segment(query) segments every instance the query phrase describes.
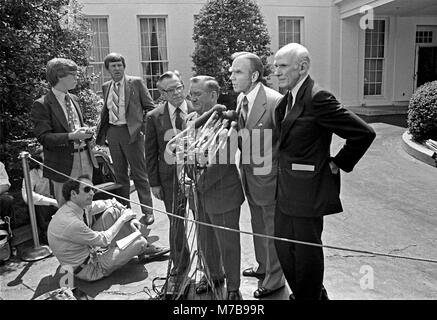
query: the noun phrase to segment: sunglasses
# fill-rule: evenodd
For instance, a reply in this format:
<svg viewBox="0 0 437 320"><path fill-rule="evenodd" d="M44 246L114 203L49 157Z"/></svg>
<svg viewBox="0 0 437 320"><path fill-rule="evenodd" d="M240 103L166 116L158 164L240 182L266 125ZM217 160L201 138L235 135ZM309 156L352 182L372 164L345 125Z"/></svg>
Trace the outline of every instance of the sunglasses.
<svg viewBox="0 0 437 320"><path fill-rule="evenodd" d="M88 192L93 191L95 194L96 190L96 189L92 187L88 186L85 186L83 189L83 191L86 193L90 193Z"/></svg>

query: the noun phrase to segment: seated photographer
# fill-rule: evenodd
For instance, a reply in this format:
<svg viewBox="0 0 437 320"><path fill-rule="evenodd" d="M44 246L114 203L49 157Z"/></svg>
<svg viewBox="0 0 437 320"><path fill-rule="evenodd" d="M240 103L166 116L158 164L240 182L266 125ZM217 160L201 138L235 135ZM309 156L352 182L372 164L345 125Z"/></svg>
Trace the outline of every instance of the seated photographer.
<svg viewBox="0 0 437 320"><path fill-rule="evenodd" d="M53 196L51 190L54 188L50 186L50 181L43 176L43 170L41 165L31 160L29 164L30 171L29 172L33 200L40 239L41 242L47 244L47 229L52 216L54 215L58 208L57 200ZM43 164L44 156L42 148L38 148L31 157ZM24 178L23 180L22 187L22 198L27 205L27 196Z"/></svg>
<svg viewBox="0 0 437 320"><path fill-rule="evenodd" d="M77 180L70 180L65 183L62 190L63 196L67 202L53 216L48 228L48 240L50 247L62 266L69 266L73 268L73 273L77 278L87 281L94 281L110 275L114 271L127 263L133 257L138 256L139 260L145 262L169 252L168 248L153 246L140 234L124 248L118 248L116 241L124 238L141 229L141 223L136 219L136 215L131 209L127 209L114 199L93 201L94 191L90 177L82 174Z"/></svg>

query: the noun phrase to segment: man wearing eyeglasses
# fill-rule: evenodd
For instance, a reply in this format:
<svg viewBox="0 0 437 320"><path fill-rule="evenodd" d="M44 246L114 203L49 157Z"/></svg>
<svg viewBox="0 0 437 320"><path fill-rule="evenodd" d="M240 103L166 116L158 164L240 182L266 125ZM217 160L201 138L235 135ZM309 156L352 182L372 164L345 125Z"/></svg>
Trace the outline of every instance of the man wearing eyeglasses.
<svg viewBox="0 0 437 320"><path fill-rule="evenodd" d="M144 151L144 120L146 113L154 108L154 103L144 82L141 78L125 75L125 69L126 65L124 57L117 53L109 53L104 60L105 69L110 73L112 80L105 82L102 87L103 91L104 103L101 114L100 123L97 130L96 143L103 146L107 139L114 166L116 181L123 186L119 195L125 199L129 199L130 187L129 168L141 204L149 207L141 207L143 217L139 220L147 225L154 224L153 210L149 208L153 206L147 174ZM125 205L130 206L130 202L126 200L121 200Z"/></svg>
<svg viewBox="0 0 437 320"><path fill-rule="evenodd" d="M141 225L133 211L126 208L114 199L93 201L94 189L89 176L83 175L76 180L70 180L65 183L62 190L64 198L68 201L54 214L48 228L48 240L50 247L62 266L70 266L75 276L80 279L87 281L94 281L110 275L114 271L124 265L131 259L136 256L143 262L149 261L168 252L170 249L157 247L148 244L147 240L139 232ZM116 242L130 235L134 232L138 234L133 240L124 247Z"/></svg>
<svg viewBox="0 0 437 320"><path fill-rule="evenodd" d="M157 85L161 95L165 102L147 114L146 127L146 161L150 184L152 192L155 198L164 201L166 211L177 214L182 214L186 207L186 201L179 199L182 204L177 210L173 210L173 195L177 181L176 169L174 164L165 152L167 143L178 132L184 129L187 116L193 109L191 102L186 100L184 94L184 87L178 72L167 71L158 78ZM170 228L169 232L171 256L174 267L172 271L172 275L180 275L187 269L189 262L189 251L185 234L183 220L169 216L170 224Z"/></svg>
<svg viewBox="0 0 437 320"><path fill-rule="evenodd" d="M74 61L62 58L54 58L47 63L46 76L51 88L47 94L35 101L32 107L30 118L34 127L34 133L38 141L43 145L44 161L43 176L53 181L55 197L60 207L65 201L62 196L62 187L69 177L76 178L84 173L92 177L93 167L97 167L97 162L90 148L89 141L94 134L85 125L77 97L68 92L76 87L78 67ZM53 169L63 174L55 172L49 169Z"/></svg>

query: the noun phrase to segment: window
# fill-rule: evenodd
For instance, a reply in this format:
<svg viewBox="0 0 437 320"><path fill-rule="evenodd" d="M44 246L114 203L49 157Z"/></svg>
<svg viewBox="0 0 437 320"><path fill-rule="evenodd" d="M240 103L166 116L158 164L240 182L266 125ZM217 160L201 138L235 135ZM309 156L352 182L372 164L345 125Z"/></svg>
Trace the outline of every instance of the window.
<svg viewBox="0 0 437 320"><path fill-rule="evenodd" d="M89 21L92 32L92 43L89 54L89 65L87 68L87 75L94 75L99 76L92 85L91 88L97 92L101 92L103 83L111 79L109 74L104 67L103 61L105 56L109 53L109 44L108 27L107 18L87 18L87 21Z"/></svg>
<svg viewBox="0 0 437 320"><path fill-rule="evenodd" d="M166 22L165 18L140 18L141 50L141 58L142 72L148 88L153 99L156 100L159 98L159 92L156 86L156 82L159 76L160 75L168 70L167 42L166 41Z"/></svg>
<svg viewBox="0 0 437 320"><path fill-rule="evenodd" d="M416 31L416 43L431 43L433 42L432 37L433 39L433 32L431 31Z"/></svg>
<svg viewBox="0 0 437 320"><path fill-rule="evenodd" d="M385 61L385 20L374 20L374 29L366 29L365 34L365 47L364 70L364 95L369 96L382 95L384 65Z"/></svg>
<svg viewBox="0 0 437 320"><path fill-rule="evenodd" d="M279 17L279 48L289 43L293 42L298 43L302 43L302 34L303 18L291 17Z"/></svg>

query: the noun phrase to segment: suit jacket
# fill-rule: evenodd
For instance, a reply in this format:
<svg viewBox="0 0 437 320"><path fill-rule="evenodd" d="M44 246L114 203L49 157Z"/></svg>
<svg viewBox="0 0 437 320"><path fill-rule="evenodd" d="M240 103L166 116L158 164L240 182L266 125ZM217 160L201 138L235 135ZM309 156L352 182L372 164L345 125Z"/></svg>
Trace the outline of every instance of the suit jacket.
<svg viewBox="0 0 437 320"><path fill-rule="evenodd" d="M174 135L173 127L171 122L168 105L168 102L161 104L153 110L147 113L146 122L146 141L145 145L146 153L146 164L150 186L152 187L161 186L171 186L173 182L174 168L175 164L169 163L173 155L166 154L166 145ZM188 112L190 112L193 108L191 102L187 100Z"/></svg>
<svg viewBox="0 0 437 320"><path fill-rule="evenodd" d="M277 205L282 212L291 216L304 217L316 217L341 212L343 208L339 197L340 189L340 174L332 174L329 164L331 158L340 169L347 172L351 171L370 146L375 137L375 131L355 114L342 107L332 94L322 89L308 76L297 93L294 106L282 122L287 105L288 94L284 96L275 110L275 114L279 138L279 164ZM346 140L340 151L332 159L330 155L330 147L333 133Z"/></svg>
<svg viewBox="0 0 437 320"><path fill-rule="evenodd" d="M239 208L244 201L244 195L241 183L236 165L230 163L231 154L230 150L231 146L228 142L227 149L220 149L216 155L216 163L219 163L219 160L227 159L228 162L224 164L210 164L205 169L200 171L200 174L197 178L197 195L200 199L204 211L208 214L221 214ZM196 120L197 112L192 112L187 118L187 122ZM191 172L195 166L191 165L188 172L191 178L195 178ZM192 198L190 198L190 207L194 209L194 203Z"/></svg>
<svg viewBox="0 0 437 320"><path fill-rule="evenodd" d="M154 104L149 92L142 78L125 75L125 104L126 120L130 137L129 143L133 143L137 138L145 133L143 118L146 113L154 108ZM107 131L109 126L109 113L107 104L112 82L111 80L104 83L102 87L104 99L104 105L101 112L100 120L97 131L96 142L97 144L102 145L105 143Z"/></svg>
<svg viewBox="0 0 437 320"><path fill-rule="evenodd" d="M38 141L43 145L44 157L44 164L49 167L68 175L70 175L73 166L74 150L74 142L68 139L68 135L71 131L63 110L51 89L48 94L43 96L34 102L31 111L30 118L34 127L34 133ZM44 167L43 172L44 177L59 182L66 182L68 178L56 173L48 168ZM74 106L78 114L81 126L84 125L82 113L79 107L79 103L78 98L74 95L70 94ZM94 167L97 167L97 162L92 152L88 141L86 141L89 155Z"/></svg>
<svg viewBox="0 0 437 320"><path fill-rule="evenodd" d="M261 84L253 105L245 127L247 130L245 135L243 130L242 140L243 152L247 149L250 153L242 153L240 164L240 169L242 181L247 198L256 205L265 206L274 204L276 197L277 158L278 142L278 137L276 136L274 115L276 106L282 97L280 93ZM265 159L267 163L259 163L261 159Z"/></svg>

